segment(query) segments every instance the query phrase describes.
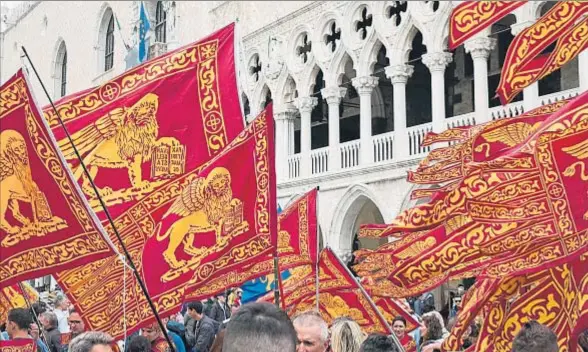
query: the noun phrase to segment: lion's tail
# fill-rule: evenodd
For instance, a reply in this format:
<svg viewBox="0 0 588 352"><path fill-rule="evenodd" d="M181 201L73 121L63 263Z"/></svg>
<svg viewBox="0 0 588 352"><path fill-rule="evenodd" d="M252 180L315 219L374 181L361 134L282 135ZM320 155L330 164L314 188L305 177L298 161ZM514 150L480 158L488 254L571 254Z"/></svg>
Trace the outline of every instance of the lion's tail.
<svg viewBox="0 0 588 352"><path fill-rule="evenodd" d="M162 241L168 238L174 227L177 217L173 216L162 219L155 227L153 233L156 237L157 241Z"/></svg>

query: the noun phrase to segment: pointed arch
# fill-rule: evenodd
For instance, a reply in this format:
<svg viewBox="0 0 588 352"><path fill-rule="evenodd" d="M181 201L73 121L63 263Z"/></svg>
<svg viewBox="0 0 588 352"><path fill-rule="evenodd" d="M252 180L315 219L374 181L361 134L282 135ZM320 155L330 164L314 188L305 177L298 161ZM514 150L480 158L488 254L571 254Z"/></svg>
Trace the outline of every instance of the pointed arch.
<svg viewBox="0 0 588 352"><path fill-rule="evenodd" d="M95 42L97 61L97 71L99 74L111 69L114 63L115 44L114 27L114 14L111 6L106 2L104 2L99 13L97 21L97 36Z"/></svg>
<svg viewBox="0 0 588 352"><path fill-rule="evenodd" d="M52 76L54 83L53 97L56 99L60 98L66 95L67 87L67 50L65 42L60 36L56 43L54 51L53 60L53 71Z"/></svg>

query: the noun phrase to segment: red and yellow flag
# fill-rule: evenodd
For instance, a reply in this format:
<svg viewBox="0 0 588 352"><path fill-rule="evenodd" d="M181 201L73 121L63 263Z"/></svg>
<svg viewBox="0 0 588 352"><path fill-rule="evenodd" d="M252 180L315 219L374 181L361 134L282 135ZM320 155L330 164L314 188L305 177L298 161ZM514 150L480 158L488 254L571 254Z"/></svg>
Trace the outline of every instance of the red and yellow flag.
<svg viewBox="0 0 588 352"><path fill-rule="evenodd" d="M449 49L453 50L470 38L498 21L519 7L525 5L527 1L464 1L454 8L451 14L450 20L449 37Z"/></svg>
<svg viewBox="0 0 588 352"><path fill-rule="evenodd" d="M511 43L507 52L501 74L501 79L497 89L497 93L501 100L502 104L506 104L526 87L561 67L570 61L588 47L588 20L585 16L588 12L588 3L581 1L563 1L557 3L543 16L535 23L518 34ZM554 42L557 42L554 50L548 56L540 56L543 51Z"/></svg>
<svg viewBox="0 0 588 352"><path fill-rule="evenodd" d="M31 339L12 339L10 340L0 340L0 352L37 352L37 345L35 340Z"/></svg>
<svg viewBox="0 0 588 352"><path fill-rule="evenodd" d="M0 321L6 322L9 310L13 308L27 308L27 302L36 302L39 298L39 293L25 281L19 284L14 284L3 287L0 291ZM21 289L21 284L24 289L24 291Z"/></svg>
<svg viewBox="0 0 588 352"><path fill-rule="evenodd" d="M317 189L313 189L299 198L278 215L277 249L278 253L279 271L291 270L291 276L288 280L296 281L307 276L317 263L318 249L316 206ZM235 286L255 278L267 275L270 280L276 280L273 276L274 270L273 256L264 261L259 261L251 265L241 267L240 271L236 271L231 275L232 280L228 281L225 277L209 280L205 286L188 295L185 300L195 300L212 296L214 291Z"/></svg>
<svg viewBox="0 0 588 352"><path fill-rule="evenodd" d="M0 283L2 287L27 279L78 266L111 255L113 251L103 229L75 183L57 148L52 134L43 120L28 86L25 74L20 70L0 88L0 233Z"/></svg>
<svg viewBox="0 0 588 352"><path fill-rule="evenodd" d="M179 195L149 213L144 214L144 218L155 217L159 212L161 220L147 240L142 253L142 258L149 258L149 264L142 267L143 276L152 298L164 300L168 293L181 291L185 288L191 299L208 297L251 279L247 278L236 281L244 267L271 260L277 242L276 185L274 167L273 115L270 105L234 140L218 155L195 172L188 174L179 180L178 185L183 184ZM226 283L223 287L211 285L212 280Z"/></svg>
<svg viewBox="0 0 588 352"><path fill-rule="evenodd" d="M154 234L172 202L182 196L184 190L199 179L198 168L220 153L243 129L234 68L234 26L230 25L203 39L145 63L100 86L65 98L57 103L57 108L85 161L114 219L115 225L138 270L144 270L143 252L146 242L166 234ZM117 339L123 336L125 325L131 332L154 320L147 301L133 275L116 255L70 270L55 273L56 279L84 320L88 329L108 332ZM161 316L166 316L178 310L183 300L184 291L175 289L167 282L169 289L162 291L161 284L153 288L147 286ZM96 204L96 198L79 168L79 164L71 147L64 141L61 146L92 204ZM58 133L57 118L53 111L47 108L44 116ZM161 251L154 260L163 259Z"/></svg>

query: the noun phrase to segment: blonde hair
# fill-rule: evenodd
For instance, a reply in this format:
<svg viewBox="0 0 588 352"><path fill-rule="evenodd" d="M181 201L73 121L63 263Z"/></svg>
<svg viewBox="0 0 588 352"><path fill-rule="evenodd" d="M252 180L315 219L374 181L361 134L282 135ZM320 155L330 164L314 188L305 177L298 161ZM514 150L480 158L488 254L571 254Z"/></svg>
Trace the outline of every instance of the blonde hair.
<svg viewBox="0 0 588 352"><path fill-rule="evenodd" d="M362 342L366 339L366 335L362 331L359 325L355 321L346 319L344 320L340 320L334 323L331 328L331 334L330 343L332 352L359 352Z"/></svg>

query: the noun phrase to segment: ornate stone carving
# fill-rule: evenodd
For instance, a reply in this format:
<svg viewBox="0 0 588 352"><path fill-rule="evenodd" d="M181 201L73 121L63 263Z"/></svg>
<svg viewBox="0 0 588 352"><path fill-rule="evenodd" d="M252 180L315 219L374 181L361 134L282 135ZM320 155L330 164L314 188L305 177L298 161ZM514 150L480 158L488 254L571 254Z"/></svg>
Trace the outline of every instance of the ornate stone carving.
<svg viewBox="0 0 588 352"><path fill-rule="evenodd" d="M343 87L333 86L329 87L328 87L321 89L321 93L323 97L327 102L329 105L334 104L339 104L341 100L345 95L347 91L347 89Z"/></svg>
<svg viewBox="0 0 588 352"><path fill-rule="evenodd" d="M436 52L432 53L427 53L422 56L422 60L423 64L427 66L431 72L443 72L448 64L452 62L452 54L447 52Z"/></svg>
<svg viewBox="0 0 588 352"><path fill-rule="evenodd" d="M389 66L385 68L385 72L386 76L390 79L393 84L397 83L401 83L406 84L408 80L411 76L415 68L411 65L400 64L402 65L395 65Z"/></svg>
<svg viewBox="0 0 588 352"><path fill-rule="evenodd" d="M265 76L268 80L274 80L278 78L281 71L283 67L284 63L281 53L282 49L282 40L277 37L270 37L268 45L268 62L265 66L264 72Z"/></svg>
<svg viewBox="0 0 588 352"><path fill-rule="evenodd" d="M350 262L352 258L353 254L354 253L350 250L341 249L336 251L337 256L341 259L342 262L346 264Z"/></svg>
<svg viewBox="0 0 588 352"><path fill-rule="evenodd" d="M298 97L300 98L296 98L295 103L296 106L300 112L301 113L310 113L314 107L318 104L318 99L315 97Z"/></svg>
<svg viewBox="0 0 588 352"><path fill-rule="evenodd" d="M297 112L296 107L292 104L287 104L287 106L281 109L274 112L274 118L276 121L285 120L294 120Z"/></svg>
<svg viewBox="0 0 588 352"><path fill-rule="evenodd" d="M470 53L473 59L481 58L483 59L487 59L492 51L496 46L497 40L493 38L480 37L478 38L474 38L469 40L465 42L464 47L466 52Z"/></svg>
<svg viewBox="0 0 588 352"><path fill-rule="evenodd" d="M356 89L359 95L367 95L371 94L372 90L378 85L378 77L372 76L363 76L357 77L352 79L352 84Z"/></svg>

